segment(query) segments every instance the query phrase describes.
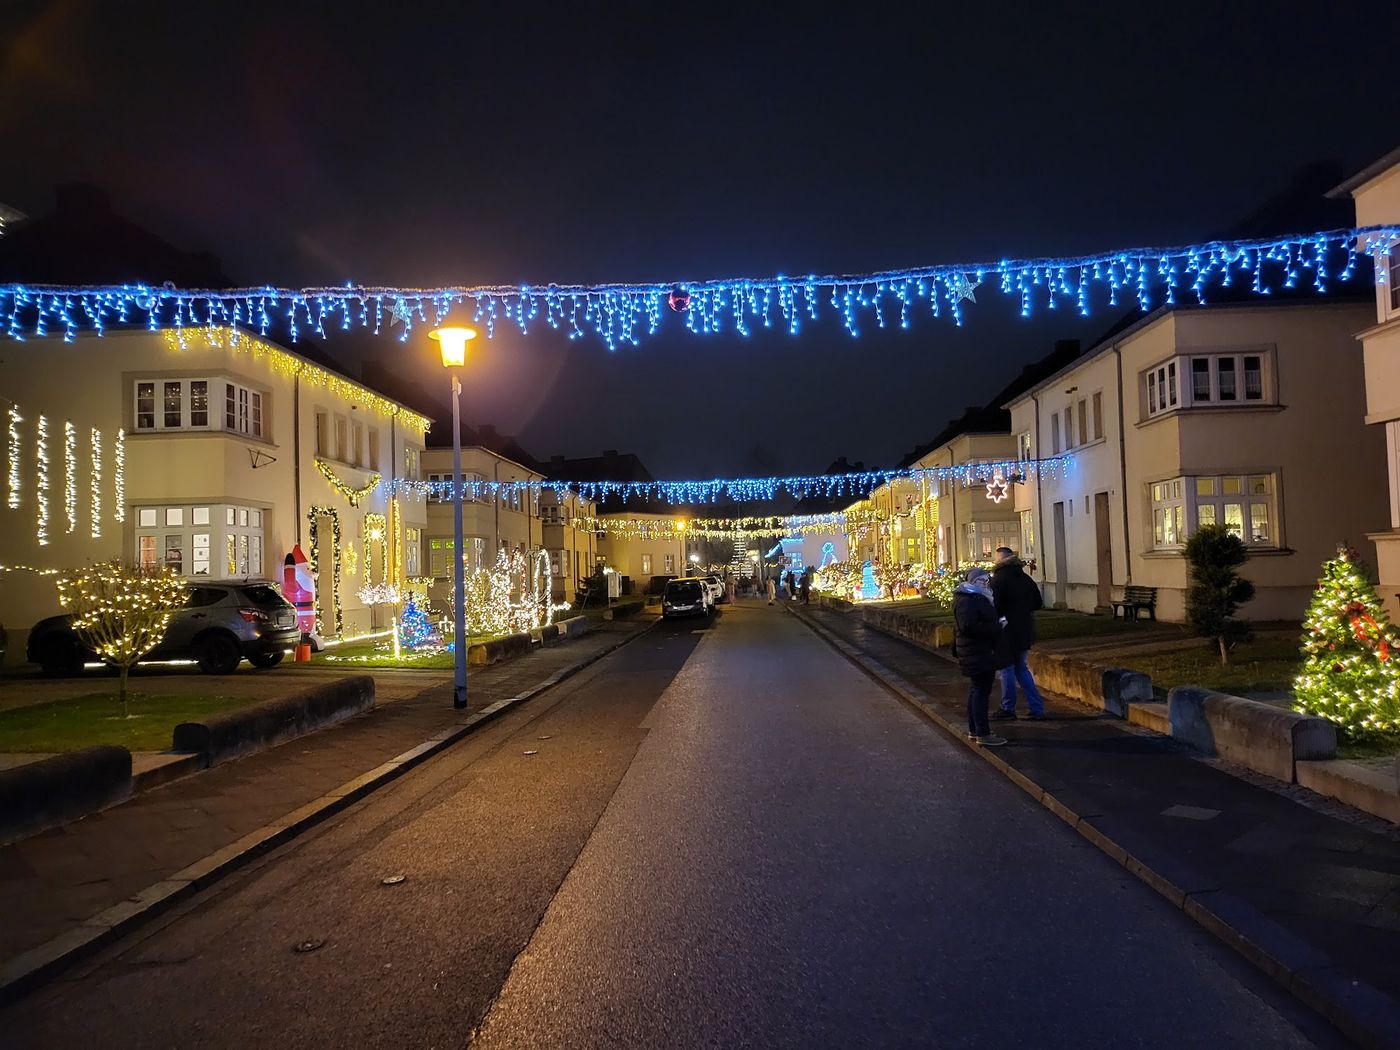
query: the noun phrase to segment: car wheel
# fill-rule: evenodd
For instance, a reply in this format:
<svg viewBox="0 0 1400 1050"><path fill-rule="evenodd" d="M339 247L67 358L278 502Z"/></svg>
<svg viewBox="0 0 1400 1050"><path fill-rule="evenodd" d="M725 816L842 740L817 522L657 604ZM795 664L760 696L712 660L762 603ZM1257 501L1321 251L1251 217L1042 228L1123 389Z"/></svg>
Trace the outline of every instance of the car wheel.
<svg viewBox="0 0 1400 1050"><path fill-rule="evenodd" d="M249 661L255 667L262 669L272 668L278 665L284 658L285 652L280 650L250 656Z"/></svg>
<svg viewBox="0 0 1400 1050"><path fill-rule="evenodd" d="M229 674L235 671L241 659L241 653L237 644L229 637L217 634L208 636L200 641L197 648L197 656L200 667L207 674Z"/></svg>

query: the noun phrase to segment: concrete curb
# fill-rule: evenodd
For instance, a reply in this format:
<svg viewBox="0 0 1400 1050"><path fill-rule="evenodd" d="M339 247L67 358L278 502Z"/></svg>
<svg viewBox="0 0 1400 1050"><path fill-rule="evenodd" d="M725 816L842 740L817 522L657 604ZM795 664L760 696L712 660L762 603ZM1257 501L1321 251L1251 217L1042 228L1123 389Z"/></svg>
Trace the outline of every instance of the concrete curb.
<svg viewBox="0 0 1400 1050"><path fill-rule="evenodd" d="M1362 1046L1379 1050L1400 1046L1400 1002L1340 968L1326 954L1303 941L1241 899L1200 882L1188 870L1160 870L1174 865L1151 866L1094 824L1096 814L1080 814L990 750L976 746L935 708L923 691L797 609L788 610L876 682L984 760L1114 860L1259 969Z"/></svg>
<svg viewBox="0 0 1400 1050"><path fill-rule="evenodd" d="M0 1005L6 1005L28 994L72 964L92 954L259 857L350 806L509 711L557 685L655 628L654 622L626 638L560 670L515 697L499 700L454 726L267 825L175 873L54 938L0 964Z"/></svg>

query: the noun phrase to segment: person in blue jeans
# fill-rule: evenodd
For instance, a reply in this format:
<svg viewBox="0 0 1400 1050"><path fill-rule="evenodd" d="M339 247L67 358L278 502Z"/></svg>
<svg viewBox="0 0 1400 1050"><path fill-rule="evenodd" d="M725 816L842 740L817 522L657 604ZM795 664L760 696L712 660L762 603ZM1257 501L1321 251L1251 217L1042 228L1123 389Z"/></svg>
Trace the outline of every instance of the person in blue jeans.
<svg viewBox="0 0 1400 1050"><path fill-rule="evenodd" d="M1006 620L1006 635L1012 663L1001 669L1002 695L1000 710L992 715L992 719L1016 719L1017 684L1025 694L1030 719L1037 720L1045 719L1044 703L1027 662L1028 653L1035 641L1034 613L1042 607L1043 601L1039 586L1024 572L1024 564L1009 547L999 547L996 552L996 563L991 575L991 588L997 613Z"/></svg>

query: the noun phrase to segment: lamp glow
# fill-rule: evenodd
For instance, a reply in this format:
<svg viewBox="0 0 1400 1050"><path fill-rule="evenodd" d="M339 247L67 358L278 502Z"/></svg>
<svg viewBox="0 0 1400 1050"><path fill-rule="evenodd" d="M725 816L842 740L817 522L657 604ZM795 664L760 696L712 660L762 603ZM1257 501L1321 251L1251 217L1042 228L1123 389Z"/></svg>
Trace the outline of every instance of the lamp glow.
<svg viewBox="0 0 1400 1050"><path fill-rule="evenodd" d="M445 367L461 367L465 363L467 343L477 337L477 330L464 326L446 326L430 331L429 336L440 344L442 362Z"/></svg>

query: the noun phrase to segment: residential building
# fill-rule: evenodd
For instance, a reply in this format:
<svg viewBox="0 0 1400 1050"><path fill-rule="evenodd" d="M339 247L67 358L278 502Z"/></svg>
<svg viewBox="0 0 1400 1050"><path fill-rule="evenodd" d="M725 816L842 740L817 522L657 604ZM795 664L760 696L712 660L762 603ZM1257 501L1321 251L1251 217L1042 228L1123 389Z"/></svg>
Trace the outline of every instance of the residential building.
<svg viewBox="0 0 1400 1050"><path fill-rule="evenodd" d="M546 489L542 492L540 503L543 543L550 556L554 600L574 603L579 583L591 574L597 555L597 536L590 523L596 516L596 504L569 490Z"/></svg>
<svg viewBox="0 0 1400 1050"><path fill-rule="evenodd" d="M606 567L620 574L624 579L624 590L645 588L651 577L660 575L681 576L690 573L684 529L674 527L682 518L678 513L657 513L641 511L617 512L603 517L621 518L647 524L649 534L631 536L618 532L603 532L597 538L597 556Z"/></svg>
<svg viewBox="0 0 1400 1050"><path fill-rule="evenodd" d="M317 581L317 608L322 636L349 636L377 626L370 607L358 594L362 587L418 574L426 507L417 496L389 497L392 482L416 477L428 419L334 371L307 347L298 352L234 328L149 331L142 329L79 334L68 343L57 335L11 343L0 356L0 409L5 415L4 501L0 503L0 618L10 630L12 659L23 659L23 638L34 621L59 611L53 580L42 572L110 558L147 566L165 565L188 577L282 579L283 559L298 544L308 557Z"/></svg>
<svg viewBox="0 0 1400 1050"><path fill-rule="evenodd" d="M1372 532L1368 538L1374 543L1380 593L1392 617L1400 616L1400 246L1386 256L1379 238L1369 242L1377 278L1375 285L1375 323L1366 325L1356 336L1362 345L1365 377L1365 422L1383 433L1386 452L1386 476L1389 498L1389 527ZM1334 189L1331 197L1353 199L1357 227L1400 226L1400 149L1396 149Z"/></svg>
<svg viewBox="0 0 1400 1050"><path fill-rule="evenodd" d="M1185 541L1201 524L1220 523L1241 537L1252 554L1245 570L1258 592L1243 612L1252 619L1301 618L1323 562L1341 542L1371 534L1385 518L1386 498L1374 482L1386 459L1381 436L1363 424L1363 362L1349 341L1369 309L1340 297L1161 307L1117 330L1072 363L1008 402L1019 456L1041 459L1069 455L1062 468L1029 473L1015 488L1014 507L1033 538L1027 542L1050 605L1088 611L1107 610L1128 583L1158 588L1157 614L1164 620L1183 620L1187 569L1182 553Z"/></svg>

